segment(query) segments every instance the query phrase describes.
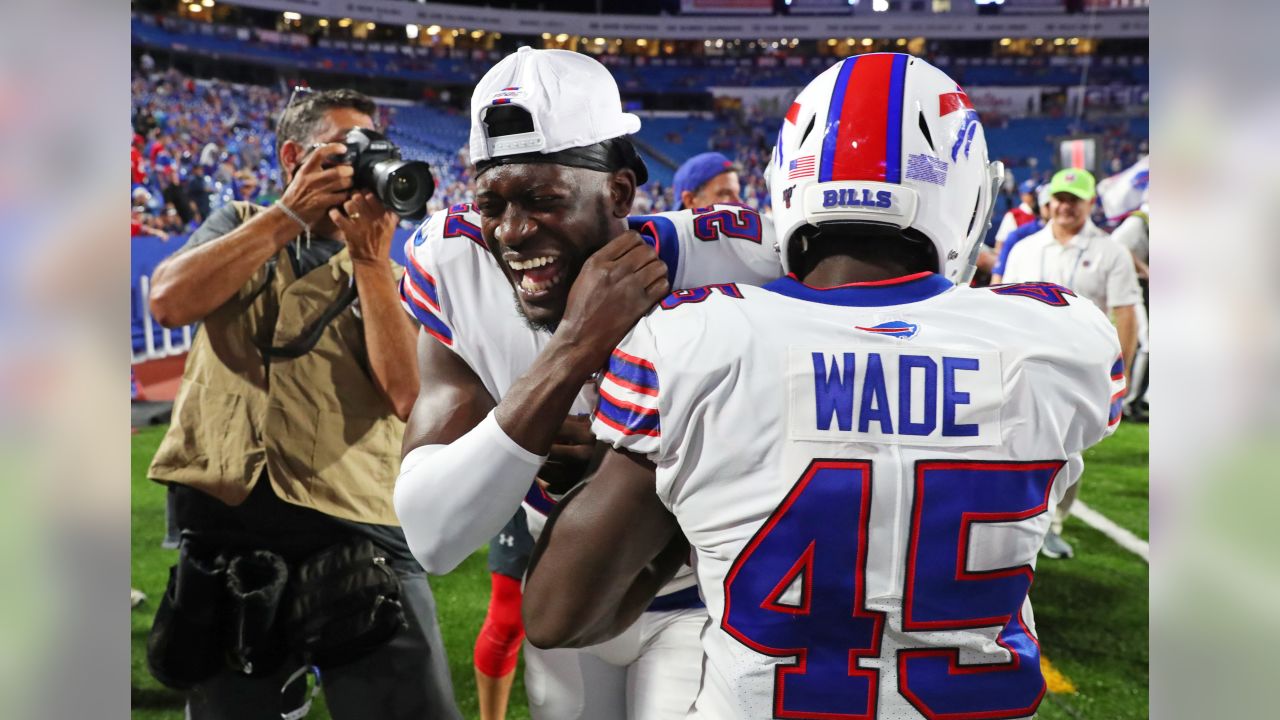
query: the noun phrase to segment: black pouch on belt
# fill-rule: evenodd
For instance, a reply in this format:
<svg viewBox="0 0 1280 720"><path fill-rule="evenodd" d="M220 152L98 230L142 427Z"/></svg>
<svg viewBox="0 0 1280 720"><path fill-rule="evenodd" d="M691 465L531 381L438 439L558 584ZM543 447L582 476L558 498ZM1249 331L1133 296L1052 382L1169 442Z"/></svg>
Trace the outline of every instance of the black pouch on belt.
<svg viewBox="0 0 1280 720"><path fill-rule="evenodd" d="M225 617L228 660L231 666L246 674L267 675L278 669L287 657L289 649L284 641L283 629L277 620L289 579L289 568L279 555L265 550L254 550L235 556L227 566L228 610Z"/></svg>
<svg viewBox="0 0 1280 720"><path fill-rule="evenodd" d="M287 624L292 647L299 649L314 663L322 668L353 662L388 642L407 623L401 601L400 580L387 562L384 552L368 539L355 539L328 548L294 565Z"/></svg>
<svg viewBox="0 0 1280 720"><path fill-rule="evenodd" d="M212 676L225 667L219 628L220 616L226 604L226 561L223 555L203 553L190 542L182 542L178 565L171 566L169 580L147 640L147 665L152 675L161 683L171 688L185 690Z"/></svg>

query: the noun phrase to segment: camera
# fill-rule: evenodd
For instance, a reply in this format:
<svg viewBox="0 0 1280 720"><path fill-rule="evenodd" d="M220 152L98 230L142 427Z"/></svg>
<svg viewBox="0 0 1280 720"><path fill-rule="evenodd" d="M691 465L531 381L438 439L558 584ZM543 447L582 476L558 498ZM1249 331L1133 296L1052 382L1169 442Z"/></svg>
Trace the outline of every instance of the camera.
<svg viewBox="0 0 1280 720"><path fill-rule="evenodd" d="M371 190L386 207L405 219L420 220L426 216L426 203L434 194L435 183L428 165L424 162L402 160L399 148L382 134L368 129L356 128L349 131L344 139L347 149L346 153L333 157L336 162L352 164L354 189Z"/></svg>

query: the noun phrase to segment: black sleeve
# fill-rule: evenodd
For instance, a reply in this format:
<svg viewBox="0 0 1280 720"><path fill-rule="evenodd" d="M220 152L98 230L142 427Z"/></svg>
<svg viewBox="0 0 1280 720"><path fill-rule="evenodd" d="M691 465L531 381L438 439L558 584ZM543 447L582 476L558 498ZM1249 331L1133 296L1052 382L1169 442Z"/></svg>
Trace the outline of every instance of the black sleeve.
<svg viewBox="0 0 1280 720"><path fill-rule="evenodd" d="M234 230L240 223L239 216L235 208L231 203L227 203L212 213L205 221L189 238L187 242L179 252L187 250L212 241Z"/></svg>

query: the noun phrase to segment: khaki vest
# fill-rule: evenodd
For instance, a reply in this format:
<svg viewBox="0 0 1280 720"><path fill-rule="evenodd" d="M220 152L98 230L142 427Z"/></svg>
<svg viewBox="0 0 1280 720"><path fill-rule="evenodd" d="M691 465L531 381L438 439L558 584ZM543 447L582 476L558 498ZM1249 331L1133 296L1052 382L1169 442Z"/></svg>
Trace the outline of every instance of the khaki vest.
<svg viewBox="0 0 1280 720"><path fill-rule="evenodd" d="M392 502L404 426L372 378L357 304L347 307L325 328L313 350L296 359L272 357L267 365L259 346L283 347L298 338L353 281L352 263L346 248L300 279L295 277L286 246L276 257L274 273L265 265L231 299L205 318L188 355L170 426L149 469L150 479L192 486L232 506L244 502L265 468L273 490L285 501L348 520L399 526ZM263 208L241 206L242 220Z"/></svg>

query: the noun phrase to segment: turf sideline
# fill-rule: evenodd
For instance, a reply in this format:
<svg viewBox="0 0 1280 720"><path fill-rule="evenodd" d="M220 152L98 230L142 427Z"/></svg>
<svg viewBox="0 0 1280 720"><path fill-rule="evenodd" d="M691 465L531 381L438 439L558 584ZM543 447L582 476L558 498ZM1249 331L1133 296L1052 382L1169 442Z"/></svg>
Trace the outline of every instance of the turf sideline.
<svg viewBox="0 0 1280 720"><path fill-rule="evenodd" d="M1123 548L1137 555L1149 564L1149 543L1141 539L1128 530L1118 525L1080 500L1076 500L1070 512L1091 527L1105 535Z"/></svg>

